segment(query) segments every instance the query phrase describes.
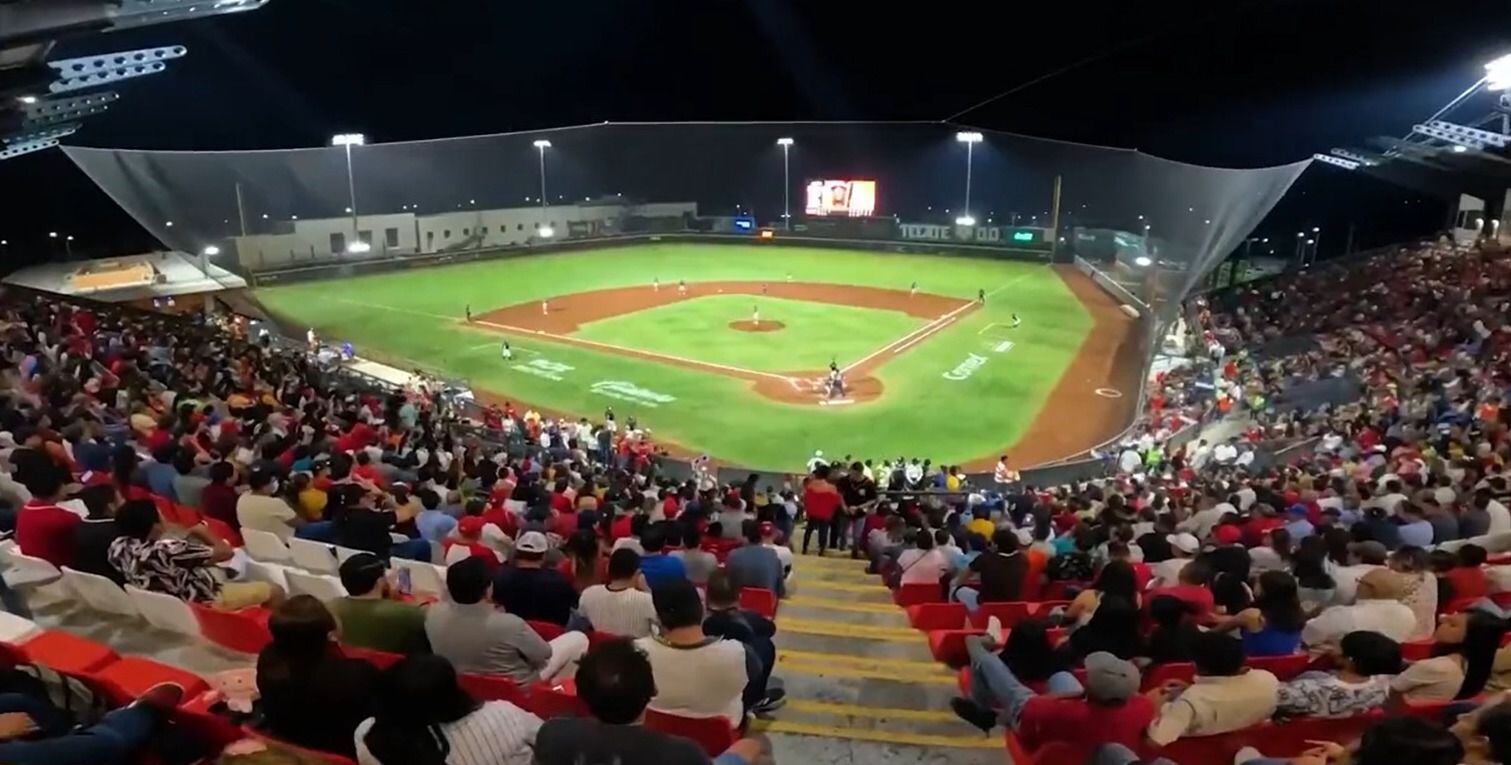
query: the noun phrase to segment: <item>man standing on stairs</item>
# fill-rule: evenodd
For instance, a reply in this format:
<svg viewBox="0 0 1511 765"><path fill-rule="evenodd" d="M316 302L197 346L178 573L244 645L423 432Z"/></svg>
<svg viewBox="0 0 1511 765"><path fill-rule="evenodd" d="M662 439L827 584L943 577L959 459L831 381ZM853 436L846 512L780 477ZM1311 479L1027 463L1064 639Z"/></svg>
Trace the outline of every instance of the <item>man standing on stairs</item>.
<svg viewBox="0 0 1511 765"><path fill-rule="evenodd" d="M1057 741L1079 746L1086 742L1086 731L1096 731L1096 743L1119 743L1135 749L1156 715L1155 702L1139 692L1141 677L1136 666L1107 652L1091 652L1084 661L1087 677L1082 698L1082 686L1070 673L1060 672L1049 678L1047 694L1039 695L1019 681L994 650L1003 643L1001 620L991 617L985 636L966 638L972 668L970 697L951 699L951 709L963 719L988 733L999 722L1014 729L1025 748L1032 750Z"/></svg>

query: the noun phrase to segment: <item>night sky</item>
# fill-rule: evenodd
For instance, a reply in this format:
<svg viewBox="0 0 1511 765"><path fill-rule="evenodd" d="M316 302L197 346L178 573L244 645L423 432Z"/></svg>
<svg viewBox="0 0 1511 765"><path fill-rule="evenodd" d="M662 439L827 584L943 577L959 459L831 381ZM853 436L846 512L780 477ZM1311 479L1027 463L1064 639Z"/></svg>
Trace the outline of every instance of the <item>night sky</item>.
<svg viewBox="0 0 1511 765"><path fill-rule="evenodd" d="M749 0L559 0L543 3L460 0L277 0L260 11L63 42L53 58L182 42L190 51L164 74L119 85L122 101L69 140L78 145L173 149L251 149L322 145L333 132L362 131L373 141L399 141L604 121L757 120L942 120L1000 93L1033 83L955 119L975 125L1067 140L1128 147L1192 163L1255 167L1293 161L1378 134L1403 134L1480 76L1484 61L1511 50L1511 2L1458 0L1429 8L1420 4L1316 0L1021 3L1017 2L856 4ZM75 231L77 256L96 257L150 248L153 242L56 151L0 163L0 187L13 190L0 226L8 266L47 255L47 230ZM1312 168L1260 231L1356 224L1359 244L1376 244L1441 226L1440 205L1384 183L1329 168Z"/></svg>

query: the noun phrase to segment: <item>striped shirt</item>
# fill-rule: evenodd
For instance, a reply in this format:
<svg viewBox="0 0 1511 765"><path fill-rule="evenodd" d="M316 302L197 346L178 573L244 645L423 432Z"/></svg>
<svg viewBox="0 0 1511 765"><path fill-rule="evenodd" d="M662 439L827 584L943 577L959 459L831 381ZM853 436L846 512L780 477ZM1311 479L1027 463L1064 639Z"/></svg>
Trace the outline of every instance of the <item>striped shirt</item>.
<svg viewBox="0 0 1511 765"><path fill-rule="evenodd" d="M596 630L632 638L646 637L651 634L651 626L656 617L652 596L648 593L632 588L617 590L605 585L595 585L583 591L579 603L579 609Z"/></svg>
<svg viewBox="0 0 1511 765"><path fill-rule="evenodd" d="M531 765L536 734L543 723L538 717L506 701L487 701L476 711L454 722L442 724L439 728L449 744L450 750L445 762L449 765ZM400 763L383 763L367 749L364 739L375 722L370 717L357 727L354 734L358 762L362 765L404 765Z"/></svg>

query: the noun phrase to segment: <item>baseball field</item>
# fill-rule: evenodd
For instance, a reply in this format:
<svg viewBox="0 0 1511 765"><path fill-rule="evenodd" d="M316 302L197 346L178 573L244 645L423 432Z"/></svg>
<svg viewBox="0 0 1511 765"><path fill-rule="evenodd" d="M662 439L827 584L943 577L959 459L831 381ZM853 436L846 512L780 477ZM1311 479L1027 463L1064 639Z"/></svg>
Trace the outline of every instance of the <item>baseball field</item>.
<svg viewBox="0 0 1511 765"><path fill-rule="evenodd" d="M1118 354L1131 327L1108 298L1072 269L989 259L739 244L648 244L500 259L258 289L255 296L284 322L313 327L327 342L351 341L361 356L467 379L482 399L596 418L610 405L620 419L633 415L661 441L683 455L708 454L723 463L770 470L798 470L814 450L874 458L907 455L986 468L1003 452L1025 466L1072 455L1127 424L1119 414L1135 394ZM844 392L828 391L826 379L831 362L843 372ZM505 340L514 358L501 358Z"/></svg>

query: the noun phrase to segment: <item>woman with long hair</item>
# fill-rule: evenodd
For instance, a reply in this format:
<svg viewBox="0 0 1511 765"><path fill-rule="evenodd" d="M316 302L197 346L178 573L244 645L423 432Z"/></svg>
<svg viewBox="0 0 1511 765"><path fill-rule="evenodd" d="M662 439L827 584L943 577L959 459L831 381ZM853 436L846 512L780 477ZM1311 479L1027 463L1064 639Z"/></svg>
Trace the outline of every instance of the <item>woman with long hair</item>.
<svg viewBox="0 0 1511 765"><path fill-rule="evenodd" d="M1110 594L1102 597L1095 613L1086 625L1074 631L1056 650L1066 664L1079 664L1088 654L1100 651L1111 653L1123 659L1130 659L1141 654L1143 649L1140 631L1140 614L1135 604L1124 597Z"/></svg>
<svg viewBox="0 0 1511 765"><path fill-rule="evenodd" d="M1312 615L1333 604L1336 599L1336 583L1327 570L1326 562L1328 551L1324 540L1314 535L1304 538L1292 558L1292 574L1296 580L1299 598L1306 613Z"/></svg>
<svg viewBox="0 0 1511 765"><path fill-rule="evenodd" d="M335 618L317 598L299 594L284 601L273 612L268 624L273 640L259 654L256 669L257 686L261 697L260 705L268 732L277 738L305 747L350 755L354 752L352 734L358 723L370 715L377 688L378 671L371 663L342 657L333 642L337 626Z"/></svg>
<svg viewBox="0 0 1511 765"><path fill-rule="evenodd" d="M363 765L529 765L541 719L507 701L478 702L460 686L453 665L443 657L428 654L408 656L383 673L376 715L362 723L354 733L358 760Z"/></svg>
<svg viewBox="0 0 1511 765"><path fill-rule="evenodd" d="M1445 616L1433 635L1436 645L1433 658L1415 662L1392 681L1392 690L1408 701L1436 701L1472 698L1483 691L1492 673L1496 653L1508 626L1503 620L1485 611L1472 610Z"/></svg>
<svg viewBox="0 0 1511 765"><path fill-rule="evenodd" d="M1138 606L1139 600L1133 568L1126 560L1111 560L1102 568L1091 588L1081 591L1066 609L1063 616L1063 623L1077 627L1083 626L1090 621L1103 597L1107 595L1117 595Z"/></svg>
<svg viewBox="0 0 1511 765"><path fill-rule="evenodd" d="M1148 609L1150 618L1155 625L1148 635L1146 653L1154 665L1173 662L1192 662L1195 639L1202 633L1195 621L1191 606L1181 599L1166 595L1152 597Z"/></svg>
<svg viewBox="0 0 1511 765"><path fill-rule="evenodd" d="M1283 656L1295 653L1300 644L1301 632L1306 620L1299 598L1296 581L1292 575L1283 571L1267 571L1260 575L1255 599L1252 606L1231 617L1220 618L1214 628L1218 631L1239 630L1245 655L1252 657Z"/></svg>
<svg viewBox="0 0 1511 765"><path fill-rule="evenodd" d="M1196 559L1209 565L1212 573L1209 583L1215 605L1223 607L1227 614L1237 614L1252 605L1253 594L1249 584L1251 562L1248 552L1240 546L1224 546L1203 554Z"/></svg>
<svg viewBox="0 0 1511 765"><path fill-rule="evenodd" d="M578 530L569 537L563 546L565 558L561 564L561 572L572 582L574 589L580 592L594 585L603 583L605 570L600 564L599 544L597 534L590 528Z"/></svg>
<svg viewBox="0 0 1511 765"><path fill-rule="evenodd" d="M1006 633L1003 646L999 656L1005 665L1024 683L1042 683L1057 672L1068 669L1056 653L1049 639L1047 623L1038 619L1027 619L1016 624Z"/></svg>

